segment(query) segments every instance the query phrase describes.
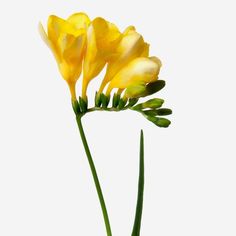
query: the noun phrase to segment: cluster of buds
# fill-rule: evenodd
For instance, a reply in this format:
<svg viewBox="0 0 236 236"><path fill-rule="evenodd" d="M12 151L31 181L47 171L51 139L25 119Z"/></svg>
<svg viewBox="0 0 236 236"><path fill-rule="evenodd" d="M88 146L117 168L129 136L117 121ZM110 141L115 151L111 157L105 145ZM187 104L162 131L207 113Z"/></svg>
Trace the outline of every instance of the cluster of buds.
<svg viewBox="0 0 236 236"><path fill-rule="evenodd" d="M158 79L159 72L161 67L161 62L157 57L149 56L149 44L145 42L142 36L136 31L135 27L131 26L127 27L123 33L112 23L100 17L91 20L85 13L75 13L66 20L53 15L48 17L47 33L41 24L39 26L40 32L43 39L52 51L57 62L61 75L67 83L69 87L71 95L73 107L77 114L84 114L88 111L87 90L90 81L96 77L103 69L106 65L106 73L95 96L95 108L100 108L106 110L122 110L127 108L141 112L148 120L161 127L167 127L170 123L167 119L158 117L159 116L171 114L171 110L167 109L161 109L164 100L159 99L152 99L144 103L136 105L139 98L148 96L160 90L165 86L165 82ZM77 101L76 88L76 83L80 77L81 73L83 74L81 95ZM109 105L111 93L113 97L111 108Z"/></svg>

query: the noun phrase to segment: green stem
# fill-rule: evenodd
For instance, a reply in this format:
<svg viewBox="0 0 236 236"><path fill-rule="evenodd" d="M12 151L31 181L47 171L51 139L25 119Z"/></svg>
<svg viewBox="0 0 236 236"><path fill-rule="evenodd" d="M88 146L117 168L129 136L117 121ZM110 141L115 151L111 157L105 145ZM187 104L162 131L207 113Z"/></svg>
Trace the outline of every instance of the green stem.
<svg viewBox="0 0 236 236"><path fill-rule="evenodd" d="M94 181L99 199L102 210L104 220L106 228L107 236L112 236L111 228L110 226L109 219L105 203L103 195L99 181L94 163L90 152L88 144L86 138L83 128L81 120L81 116L78 116L77 114L76 119L84 147L87 157L90 167Z"/></svg>

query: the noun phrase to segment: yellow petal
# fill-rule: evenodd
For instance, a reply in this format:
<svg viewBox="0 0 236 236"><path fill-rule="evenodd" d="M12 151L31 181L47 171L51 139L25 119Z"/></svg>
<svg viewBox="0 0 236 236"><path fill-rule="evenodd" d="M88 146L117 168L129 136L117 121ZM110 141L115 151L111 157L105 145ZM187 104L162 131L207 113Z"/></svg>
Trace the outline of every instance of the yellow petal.
<svg viewBox="0 0 236 236"><path fill-rule="evenodd" d="M38 27L39 32L41 37L48 47L51 48L50 43L50 42L46 33L41 22L39 22Z"/></svg>
<svg viewBox="0 0 236 236"><path fill-rule="evenodd" d="M66 81L71 83L72 82L76 82L78 79L80 75L81 71L81 64L76 65L76 66L72 64L69 64L65 61L61 62L58 66L62 76Z"/></svg>
<svg viewBox="0 0 236 236"><path fill-rule="evenodd" d="M67 82L69 86L71 93L73 99L76 98L75 91L75 86L76 82L81 74L82 62L84 55L85 48L86 42L86 31L88 24L89 26L90 21L87 15L83 13L77 13L72 15L66 20L59 17L53 15L49 16L48 21L48 30L47 34L40 25L41 36L44 40L52 50L54 54L58 64L58 66L62 76Z"/></svg>
<svg viewBox="0 0 236 236"><path fill-rule="evenodd" d="M99 90L99 92L103 92L102 91L106 85L115 75L118 71L128 63L134 59L138 57L147 57L149 52L149 46L148 44L144 42L143 38L140 34L136 32L134 27L132 26L131 26L126 29L121 41L120 42L116 50L117 54L117 57L112 61L108 64L107 70L103 81Z"/></svg>
<svg viewBox="0 0 236 236"><path fill-rule="evenodd" d="M160 59L154 56L148 58L150 58L150 59L159 65L159 70L161 68L162 64Z"/></svg>
<svg viewBox="0 0 236 236"><path fill-rule="evenodd" d="M93 25L91 24L88 29L87 34L87 44L84 62L83 65L83 75L82 94L82 98L86 98L86 93L89 82L95 77L99 74L104 67L106 63L105 59L102 57L97 46L97 44L95 32Z"/></svg>
<svg viewBox="0 0 236 236"><path fill-rule="evenodd" d="M72 35L77 36L77 29L74 25L69 23L69 21L67 21L59 17L52 15L48 17L48 36L51 41L57 40L61 33L67 33Z"/></svg>
<svg viewBox="0 0 236 236"><path fill-rule="evenodd" d="M96 38L97 46L102 52L104 54L108 53L109 54L112 52L110 51L114 51L116 47L119 40L120 40L121 34L116 26L113 24L100 17L96 18L95 18L92 23L94 30Z"/></svg>
<svg viewBox="0 0 236 236"><path fill-rule="evenodd" d="M71 24L77 29L87 29L90 23L90 20L88 16L87 15L87 14L80 12L82 13L76 13L70 16L67 20L70 24Z"/></svg>
<svg viewBox="0 0 236 236"><path fill-rule="evenodd" d="M107 61L111 57L115 50L120 39L121 35L117 27L113 24L99 17L94 19L88 29L87 36L88 47L87 47L85 60L87 64L88 63L93 62L100 59Z"/></svg>
<svg viewBox="0 0 236 236"><path fill-rule="evenodd" d="M98 53L98 49L97 45L96 38L93 25L90 25L87 31L87 46L86 50L85 63L89 63L88 64L95 61L95 59Z"/></svg>
<svg viewBox="0 0 236 236"><path fill-rule="evenodd" d="M52 45L53 49L55 53L59 59L59 68L64 79L72 81L77 80L80 74L81 70L82 59L84 51L86 37L85 33L85 29L78 29L75 24L75 20L80 18L82 23L89 20L84 16L86 15L76 14L69 17L70 21L65 20L56 16L50 16L48 20L48 38Z"/></svg>
<svg viewBox="0 0 236 236"><path fill-rule="evenodd" d="M86 97L86 93L87 87L90 81L99 74L104 67L106 63L114 54L117 46L121 38L121 34L116 26L113 24L100 17L93 20L88 28L87 35L87 46L86 50L84 63L83 68L83 73L84 77L83 80L82 93L82 97Z"/></svg>
<svg viewBox="0 0 236 236"><path fill-rule="evenodd" d="M133 31L136 31L136 28L133 26L128 26L125 30L123 34L125 35Z"/></svg>
<svg viewBox="0 0 236 236"><path fill-rule="evenodd" d="M68 84L71 95L71 97L72 101L76 101L77 100L76 95L76 82L68 82L67 80L67 84Z"/></svg>
<svg viewBox="0 0 236 236"><path fill-rule="evenodd" d="M112 89L115 88L119 88L124 89L132 85L152 82L156 80L160 69L161 63L160 65L160 60L156 58L149 58L139 57L141 58L137 58L132 61L126 66L119 71L111 81L108 87L106 94L109 95Z"/></svg>
<svg viewBox="0 0 236 236"><path fill-rule="evenodd" d="M52 43L48 38L48 36L45 31L41 23L39 23L38 27L40 35L43 40L46 44L51 50L58 64L60 61L60 59L58 54L55 49L54 45Z"/></svg>
<svg viewBox="0 0 236 236"><path fill-rule="evenodd" d="M70 35L66 35L65 40L69 40L68 41L63 51L63 59L59 66L61 73L64 79L68 81L77 81L81 73L82 68L82 64L83 54L85 43L85 35L81 35L77 37L72 36Z"/></svg>
<svg viewBox="0 0 236 236"><path fill-rule="evenodd" d="M83 68L84 80L88 81L87 82L87 83L97 75L98 75L103 68L105 64L105 60L99 54L99 50L97 46L97 44L95 32L93 25L90 25L87 32L87 45L86 50L84 63Z"/></svg>
<svg viewBox="0 0 236 236"><path fill-rule="evenodd" d="M84 49L85 44L86 40L85 35L81 34L81 35L77 37L72 37L74 36L67 35L67 37L70 37L71 42L67 44L63 52L63 58L70 64L74 64L74 65L78 64L79 61L83 61L82 60Z"/></svg>
<svg viewBox="0 0 236 236"><path fill-rule="evenodd" d="M151 46L147 43L144 43L142 53L139 55L142 57L148 57L149 55L149 46Z"/></svg>
<svg viewBox="0 0 236 236"><path fill-rule="evenodd" d="M62 59L62 54L63 48L60 46L62 46L61 42L62 43L61 39L66 35L71 35L75 37L79 36L81 33L85 33L85 30L81 29L77 29L74 25L71 24L67 21L59 17L52 15L48 17L48 38L53 46L53 49L60 59Z"/></svg>

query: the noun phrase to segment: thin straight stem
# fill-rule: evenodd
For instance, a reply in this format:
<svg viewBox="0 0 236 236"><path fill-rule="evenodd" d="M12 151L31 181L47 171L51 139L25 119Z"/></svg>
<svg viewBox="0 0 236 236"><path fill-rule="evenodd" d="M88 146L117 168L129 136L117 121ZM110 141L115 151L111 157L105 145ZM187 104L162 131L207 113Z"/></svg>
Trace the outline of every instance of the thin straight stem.
<svg viewBox="0 0 236 236"><path fill-rule="evenodd" d="M107 234L107 236L112 236L112 234L109 219L105 203L103 195L99 181L94 163L90 152L88 144L86 138L83 128L80 116L76 116L76 119L80 133L81 137L84 147L87 157L92 174L96 188L100 203L102 210L104 220Z"/></svg>

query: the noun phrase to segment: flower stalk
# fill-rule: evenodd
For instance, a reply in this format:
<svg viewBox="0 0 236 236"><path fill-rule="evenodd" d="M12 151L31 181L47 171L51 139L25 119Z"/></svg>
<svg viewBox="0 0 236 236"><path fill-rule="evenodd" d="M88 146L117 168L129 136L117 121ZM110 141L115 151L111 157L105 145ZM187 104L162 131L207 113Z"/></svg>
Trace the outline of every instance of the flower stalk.
<svg viewBox="0 0 236 236"><path fill-rule="evenodd" d="M107 236L112 236L112 232L111 229L108 215L104 199L102 191L100 184L95 166L93 160L88 144L86 138L83 128L81 120L81 116L77 115L76 114L76 119L81 137L82 142L86 153L87 158L90 168L92 174L96 189L99 199L103 215L105 225L107 234Z"/></svg>

